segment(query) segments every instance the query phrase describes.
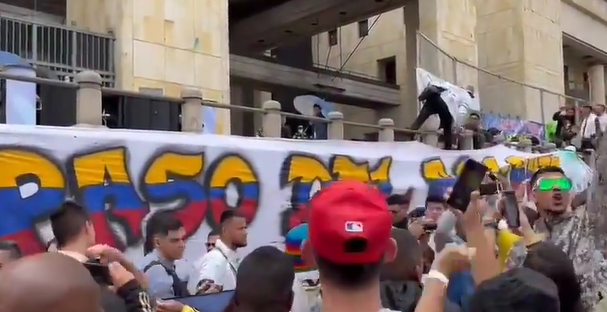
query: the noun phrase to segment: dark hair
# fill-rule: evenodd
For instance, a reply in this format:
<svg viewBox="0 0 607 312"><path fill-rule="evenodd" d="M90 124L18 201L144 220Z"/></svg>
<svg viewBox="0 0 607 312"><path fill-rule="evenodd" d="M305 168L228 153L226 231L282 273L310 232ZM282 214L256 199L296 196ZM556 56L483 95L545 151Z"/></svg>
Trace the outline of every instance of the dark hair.
<svg viewBox="0 0 607 312"><path fill-rule="evenodd" d="M293 298L293 294L292 289L295 276L294 266L289 256L272 246L262 246L254 250L245 257L240 264L238 270L236 277L236 291L234 297L233 310L239 310L239 307L244 307L243 310L250 311L283 312L287 312L291 309ZM261 271L260 267L265 267Z"/></svg>
<svg viewBox="0 0 607 312"><path fill-rule="evenodd" d="M224 227L225 223L235 218L244 218L244 217L233 210L226 210L224 211L223 211L220 217L220 225Z"/></svg>
<svg viewBox="0 0 607 312"><path fill-rule="evenodd" d="M388 205L402 205L406 204L407 200L405 196L406 195L398 194L392 194L386 198L386 201Z"/></svg>
<svg viewBox="0 0 607 312"><path fill-rule="evenodd" d="M446 199L444 197L433 194L429 194L426 199L426 204L429 203L445 203L446 201Z"/></svg>
<svg viewBox="0 0 607 312"><path fill-rule="evenodd" d="M418 281L417 271L416 268L421 264L422 258L422 250L417 239L409 230L406 229L392 228L392 238L396 241L397 253L394 261L383 264L381 271L381 278L384 280L398 279L402 281Z"/></svg>
<svg viewBox="0 0 607 312"><path fill-rule="evenodd" d="M23 257L22 252L19 246L16 242L12 241L0 241L0 251L6 251L10 253L10 257L13 259L19 259Z"/></svg>
<svg viewBox="0 0 607 312"><path fill-rule="evenodd" d="M207 238L208 239L209 237L219 235L219 231L215 230L211 230L208 235Z"/></svg>
<svg viewBox="0 0 607 312"><path fill-rule="evenodd" d="M360 289L379 277L379 276L383 261L367 264L339 264L317 256L316 261L318 269L321 273L323 280L326 280L342 288L350 290Z"/></svg>
<svg viewBox="0 0 607 312"><path fill-rule="evenodd" d="M529 247L527 256L523 264L524 267L531 269L540 273L552 280L557 286L561 312L571 312L578 311L581 301L581 287L576 274L573 263L562 249L556 245L548 242L540 242Z"/></svg>
<svg viewBox="0 0 607 312"><path fill-rule="evenodd" d="M555 166L547 166L549 167L545 167L541 168L535 172L532 176L530 180L530 185L534 187L536 180L544 174L551 173L559 173L565 176L565 173L562 168Z"/></svg>
<svg viewBox="0 0 607 312"><path fill-rule="evenodd" d="M159 235L166 236L170 231L174 231L178 230L184 226L179 220L174 217L174 213L171 211L158 211L153 214L147 221L145 230L146 236L144 244L144 254L147 254L154 250L154 245L153 240L154 236Z"/></svg>
<svg viewBox="0 0 607 312"><path fill-rule="evenodd" d="M79 236L89 219L89 215L85 208L77 203L72 201L65 201L57 211L50 215L50 220L52 231L56 241L58 249L63 247L70 241Z"/></svg>

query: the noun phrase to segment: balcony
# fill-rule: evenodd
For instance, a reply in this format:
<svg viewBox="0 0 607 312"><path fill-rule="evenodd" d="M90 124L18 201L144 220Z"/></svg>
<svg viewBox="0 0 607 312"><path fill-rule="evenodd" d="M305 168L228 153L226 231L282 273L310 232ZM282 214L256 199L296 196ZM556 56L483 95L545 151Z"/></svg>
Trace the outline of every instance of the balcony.
<svg viewBox="0 0 607 312"><path fill-rule="evenodd" d="M86 70L94 70L101 74L104 85L110 87L114 85L115 78L114 63L114 38L108 35L96 34L67 27L46 25L0 16L0 50L15 54L31 63L39 70L50 71L51 78L64 80L71 79L79 72Z"/></svg>

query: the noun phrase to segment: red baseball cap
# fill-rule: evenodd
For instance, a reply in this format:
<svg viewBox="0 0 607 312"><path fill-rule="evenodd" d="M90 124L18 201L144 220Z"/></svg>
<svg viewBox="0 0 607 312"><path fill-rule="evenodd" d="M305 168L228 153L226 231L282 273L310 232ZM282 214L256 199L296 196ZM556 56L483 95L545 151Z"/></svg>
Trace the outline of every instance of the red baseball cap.
<svg viewBox="0 0 607 312"><path fill-rule="evenodd" d="M389 247L391 237L392 217L383 194L375 187L359 182L353 182L337 181L317 193L310 202L309 229L309 238L312 248L319 257L340 264L366 264L380 261Z"/></svg>

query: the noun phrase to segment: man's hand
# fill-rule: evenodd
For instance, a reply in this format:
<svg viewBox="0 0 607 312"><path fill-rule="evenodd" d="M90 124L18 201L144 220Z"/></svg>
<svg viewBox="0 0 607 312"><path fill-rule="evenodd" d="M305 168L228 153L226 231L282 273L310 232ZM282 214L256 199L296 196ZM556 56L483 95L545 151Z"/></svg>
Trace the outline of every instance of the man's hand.
<svg viewBox="0 0 607 312"><path fill-rule="evenodd" d="M416 220L409 224L408 229L411 233L412 234L418 239L425 233L422 222L420 220Z"/></svg>
<svg viewBox="0 0 607 312"><path fill-rule="evenodd" d="M473 248L468 248L464 246L448 246L443 249L437 256L435 260L432 265L432 269L438 271L449 277L452 273L467 269L470 267L470 261L475 254L476 250Z"/></svg>
<svg viewBox="0 0 607 312"><path fill-rule="evenodd" d="M119 262L111 262L108 266L109 272L112 279L113 285L116 289L121 287L130 281L135 279L134 275L123 267Z"/></svg>
<svg viewBox="0 0 607 312"><path fill-rule="evenodd" d="M159 312L181 312L184 306L183 304L177 301L173 300L168 300L166 301L162 300L157 302L157 307L156 311Z"/></svg>
<svg viewBox="0 0 607 312"><path fill-rule="evenodd" d="M489 208L487 201L481 198L479 191L473 191L470 196L470 202L467 209L463 214L463 224L465 229L470 229L478 226L482 227L482 217Z"/></svg>
<svg viewBox="0 0 607 312"><path fill-rule="evenodd" d="M220 285L215 284L213 280L207 279L203 279L199 284L198 291L197 289L197 294L207 294L221 292L222 290L222 286Z"/></svg>
<svg viewBox="0 0 607 312"><path fill-rule="evenodd" d="M122 262L125 258L124 254L117 249L108 245L103 244L99 244L91 247L87 249L87 254L89 257L98 258L104 263L115 262Z"/></svg>

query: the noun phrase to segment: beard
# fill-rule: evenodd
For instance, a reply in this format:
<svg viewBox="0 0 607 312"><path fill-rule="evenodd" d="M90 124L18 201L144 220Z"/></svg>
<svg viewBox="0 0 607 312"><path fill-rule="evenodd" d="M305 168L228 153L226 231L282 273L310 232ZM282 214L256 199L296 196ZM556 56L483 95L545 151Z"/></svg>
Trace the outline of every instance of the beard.
<svg viewBox="0 0 607 312"><path fill-rule="evenodd" d="M233 246L236 248L240 248L245 247L247 246L247 242L245 241L243 242L233 242Z"/></svg>

